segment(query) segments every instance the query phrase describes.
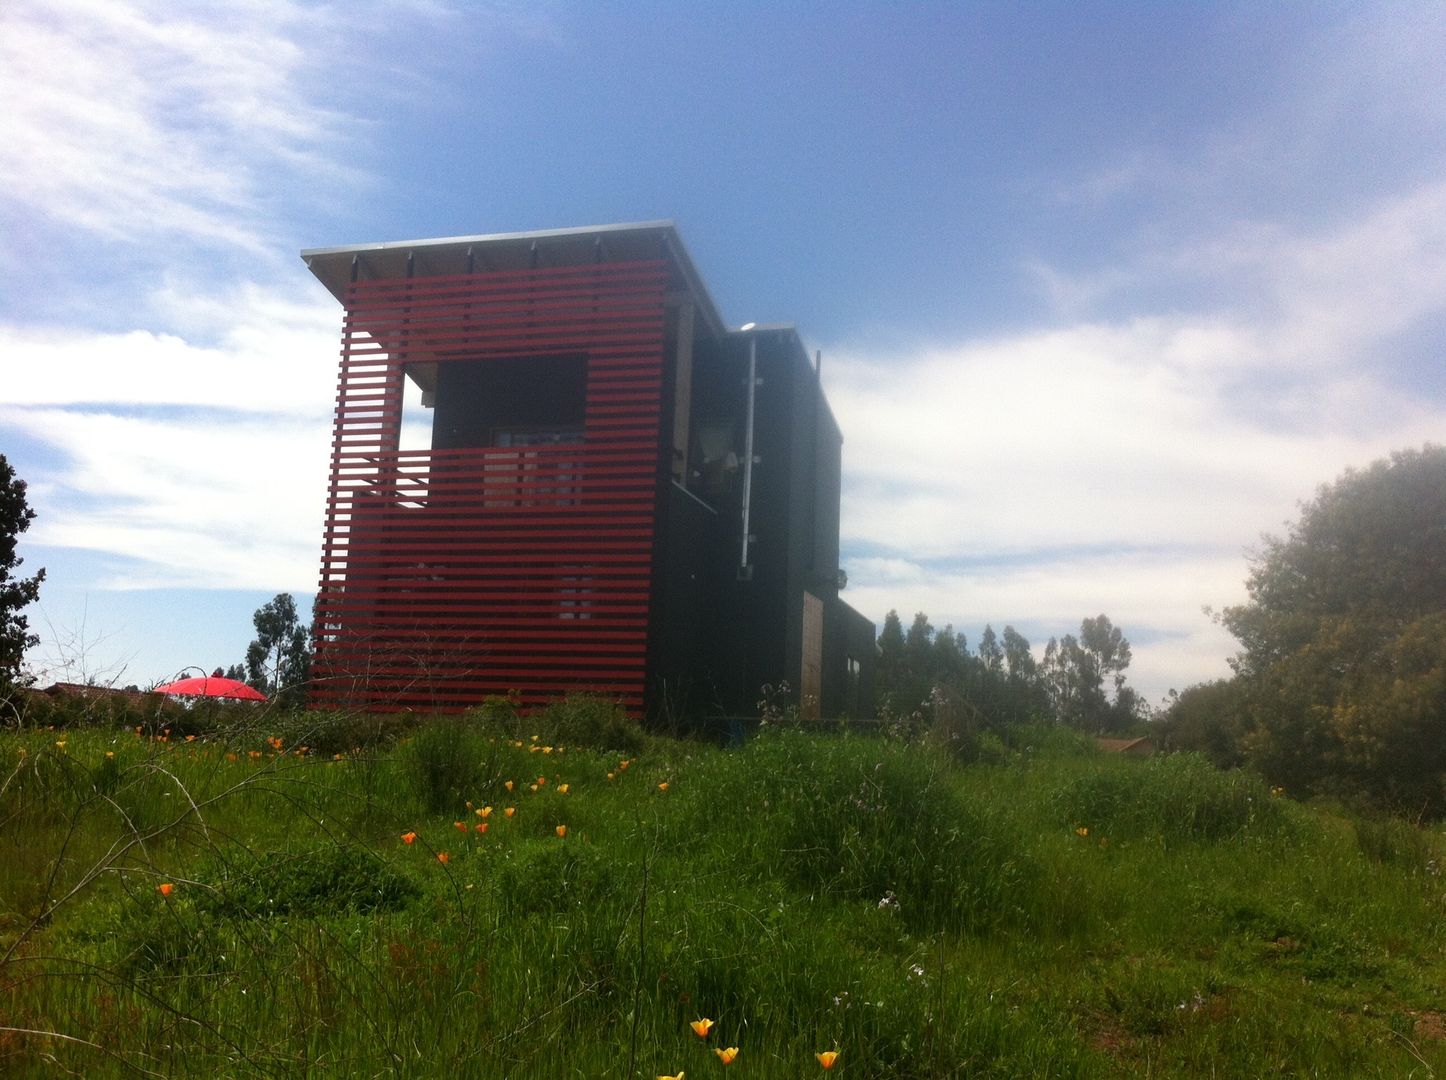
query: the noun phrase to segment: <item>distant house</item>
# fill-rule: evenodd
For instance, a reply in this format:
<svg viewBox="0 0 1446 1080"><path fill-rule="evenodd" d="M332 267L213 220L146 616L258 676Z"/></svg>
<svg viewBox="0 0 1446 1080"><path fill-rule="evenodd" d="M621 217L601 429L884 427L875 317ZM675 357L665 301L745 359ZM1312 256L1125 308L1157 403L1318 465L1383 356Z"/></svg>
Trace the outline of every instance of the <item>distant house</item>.
<svg viewBox="0 0 1446 1080"><path fill-rule="evenodd" d="M1121 739L1117 738L1096 737L1095 742L1102 751L1119 754L1126 756L1147 758L1156 755L1157 749L1154 739L1150 736Z"/></svg>
<svg viewBox="0 0 1446 1080"><path fill-rule="evenodd" d="M308 267L345 307L318 605L312 701L319 706L358 705L379 710L458 710L503 693L534 705L575 689L620 699L633 712L752 713L763 685L787 683L806 714L859 715L870 707L874 626L840 599L839 528L841 433L821 389L818 371L793 326L725 326L671 222L325 248L301 253ZM420 407L403 406L409 381Z"/></svg>
<svg viewBox="0 0 1446 1080"><path fill-rule="evenodd" d="M88 701L99 701L104 700L121 701L135 705L143 704L148 705L158 704L165 700L164 696L153 692L136 689L66 682L57 682L37 692L57 699L78 698Z"/></svg>

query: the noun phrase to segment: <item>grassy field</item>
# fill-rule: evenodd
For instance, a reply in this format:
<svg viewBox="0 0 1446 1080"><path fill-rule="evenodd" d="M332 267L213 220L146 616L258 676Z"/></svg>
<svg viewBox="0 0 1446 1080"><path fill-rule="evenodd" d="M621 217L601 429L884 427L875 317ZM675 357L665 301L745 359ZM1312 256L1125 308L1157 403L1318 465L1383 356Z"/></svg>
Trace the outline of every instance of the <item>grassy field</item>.
<svg viewBox="0 0 1446 1080"><path fill-rule="evenodd" d="M858 1077L1429 1077L1446 1074L1446 845L1441 834L1299 805L1244 774L1223 774L1188 754L1139 763L1095 754L1058 731L1022 731L969 765L924 742L774 729L730 750L556 716L523 722L498 710L489 718L432 721L397 740L342 718L258 713L163 731L89 727L0 733L0 1075L405 1076L491 1077L824 1076L818 1053L838 1050L831 1074ZM690 1027L703 1017L715 1022L705 1039ZM730 1065L714 1051L739 1047Z"/></svg>

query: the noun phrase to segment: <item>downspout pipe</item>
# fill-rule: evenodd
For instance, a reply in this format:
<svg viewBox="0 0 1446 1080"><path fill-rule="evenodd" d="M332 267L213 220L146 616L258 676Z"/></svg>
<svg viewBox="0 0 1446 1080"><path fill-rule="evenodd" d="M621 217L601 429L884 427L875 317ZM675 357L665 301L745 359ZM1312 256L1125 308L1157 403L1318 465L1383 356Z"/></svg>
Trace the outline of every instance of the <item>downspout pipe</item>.
<svg viewBox="0 0 1446 1080"><path fill-rule="evenodd" d="M757 378L757 334L750 332L745 426L744 471L741 504L741 544L738 576L740 580L747 580L751 577L750 550L750 517L751 487L754 458L754 436ZM751 332L755 324L749 323L741 329Z"/></svg>

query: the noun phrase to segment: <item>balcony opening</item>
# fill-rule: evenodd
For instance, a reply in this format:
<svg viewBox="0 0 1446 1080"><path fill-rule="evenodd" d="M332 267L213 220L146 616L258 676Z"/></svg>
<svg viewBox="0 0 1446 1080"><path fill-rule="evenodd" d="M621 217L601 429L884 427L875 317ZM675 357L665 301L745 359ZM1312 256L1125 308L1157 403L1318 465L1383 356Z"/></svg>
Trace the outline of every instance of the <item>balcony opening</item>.
<svg viewBox="0 0 1446 1080"><path fill-rule="evenodd" d="M582 442L586 407L587 359L583 354L444 361L437 364L432 431L432 449L543 446Z"/></svg>

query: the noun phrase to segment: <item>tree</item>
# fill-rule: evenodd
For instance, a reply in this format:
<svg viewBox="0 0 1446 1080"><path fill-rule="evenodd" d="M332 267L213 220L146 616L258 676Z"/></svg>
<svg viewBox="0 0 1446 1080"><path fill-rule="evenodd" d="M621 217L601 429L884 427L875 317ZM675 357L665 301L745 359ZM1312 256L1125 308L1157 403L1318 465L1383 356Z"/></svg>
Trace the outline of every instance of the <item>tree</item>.
<svg viewBox="0 0 1446 1080"><path fill-rule="evenodd" d="M1428 445L1419 450L1400 451L1361 470L1348 470L1335 483L1321 487L1284 538L1266 536L1246 582L1250 602L1224 610L1220 619L1243 646L1232 662L1244 686L1247 717L1241 741L1246 758L1287 790L1354 796L1414 814L1446 814L1446 448Z"/></svg>
<svg viewBox="0 0 1446 1080"><path fill-rule="evenodd" d="M26 531L36 514L26 501L27 484L17 477L4 455L0 453L0 700L4 700L23 681L20 674L25 651L39 642L38 636L29 633L27 617L22 613L23 609L38 598L40 585L46 575L43 568L29 578L16 577L14 571L24 562L16 553L18 535Z"/></svg>
<svg viewBox="0 0 1446 1080"><path fill-rule="evenodd" d="M1011 682L1027 685L1036 683L1038 675L1038 666L1032 654L1030 643L1010 625L1006 625L1003 632L1002 641L1003 654Z"/></svg>
<svg viewBox="0 0 1446 1080"><path fill-rule="evenodd" d="M992 673L997 673L1001 671L1004 663L1004 653L997 641L996 636L990 624L986 624L978 648L978 655L979 659L986 669Z"/></svg>
<svg viewBox="0 0 1446 1080"><path fill-rule="evenodd" d="M256 611L252 619L258 636L248 647L245 660L248 683L282 705L290 706L301 704L312 658L308 629L299 623L294 597L284 592Z"/></svg>
<svg viewBox="0 0 1446 1080"><path fill-rule="evenodd" d="M1130 646L1120 629L1114 626L1105 614L1082 620L1080 638L1067 634L1058 641L1051 639L1046 649L1042 670L1058 723L1091 733L1128 730L1139 718L1141 704L1137 694L1125 684L1124 672L1132 658ZM1106 694L1104 687L1106 677L1112 678L1113 698Z"/></svg>

